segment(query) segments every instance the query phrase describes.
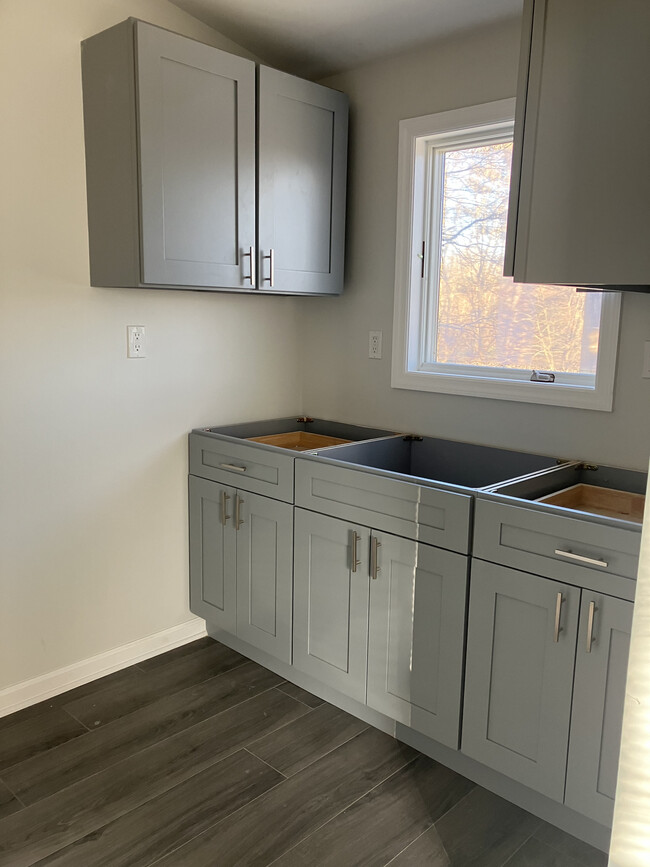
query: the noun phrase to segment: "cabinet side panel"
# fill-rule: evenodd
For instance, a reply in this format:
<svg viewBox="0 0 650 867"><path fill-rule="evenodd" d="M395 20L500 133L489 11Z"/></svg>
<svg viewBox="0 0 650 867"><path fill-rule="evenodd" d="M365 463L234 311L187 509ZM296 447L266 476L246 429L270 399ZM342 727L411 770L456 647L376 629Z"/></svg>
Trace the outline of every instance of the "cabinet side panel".
<svg viewBox="0 0 650 867"><path fill-rule="evenodd" d="M139 286L139 232L134 50L133 23L129 20L82 42L82 71L87 194L91 286Z"/></svg>

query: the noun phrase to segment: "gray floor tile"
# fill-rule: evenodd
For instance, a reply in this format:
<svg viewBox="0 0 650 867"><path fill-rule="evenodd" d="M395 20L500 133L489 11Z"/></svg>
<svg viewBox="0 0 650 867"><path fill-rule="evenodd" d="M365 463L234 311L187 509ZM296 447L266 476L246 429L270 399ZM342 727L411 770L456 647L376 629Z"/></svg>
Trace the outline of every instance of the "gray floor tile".
<svg viewBox="0 0 650 867"><path fill-rule="evenodd" d="M52 708L34 717L25 719L3 729L0 738L0 776L3 769L43 752L65 742L84 734L88 729L60 708Z"/></svg>
<svg viewBox="0 0 650 867"><path fill-rule="evenodd" d="M276 690L269 690L261 695L151 747L48 798L0 820L0 867L26 867L94 831L214 764L261 735L292 720L308 710L305 706Z"/></svg>
<svg viewBox="0 0 650 867"><path fill-rule="evenodd" d="M499 867L533 834L540 824L540 820L518 807L481 788L477 787L464 799L437 822L436 828L453 867L468 867L472 865L479 867Z"/></svg>
<svg viewBox="0 0 650 867"><path fill-rule="evenodd" d="M127 686L111 684L104 689L89 696L76 699L64 705L66 710L92 730L130 713L166 695L216 676L248 661L240 654L214 641L212 645L188 656L178 659L147 672L139 671L139 680Z"/></svg>
<svg viewBox="0 0 650 867"><path fill-rule="evenodd" d="M143 660L137 664L138 668L147 671L162 667L178 660L182 658L186 658L206 648L212 647L216 644L215 640L208 636L204 637L188 643L174 649Z"/></svg>
<svg viewBox="0 0 650 867"><path fill-rule="evenodd" d="M13 813L22 808L23 805L18 801L12 792L0 781L0 819Z"/></svg>
<svg viewBox="0 0 650 867"><path fill-rule="evenodd" d="M427 867L452 867L452 866L435 826L433 826L424 833L393 859L389 863L391 867Z"/></svg>
<svg viewBox="0 0 650 867"><path fill-rule="evenodd" d="M586 867L607 867L608 858L606 854L584 842L547 823L542 823L540 827L534 834L537 839L563 854L571 857Z"/></svg>
<svg viewBox="0 0 650 867"><path fill-rule="evenodd" d="M197 775L38 863L45 867L146 867L183 844L282 781L284 777L245 751L241 750Z"/></svg>
<svg viewBox="0 0 650 867"><path fill-rule="evenodd" d="M427 758L420 756L331 820L275 862L274 867L298 867L309 864L317 864L321 867L358 867L382 867L419 836L452 807L474 786L471 782Z"/></svg>
<svg viewBox="0 0 650 867"><path fill-rule="evenodd" d="M264 867L378 784L415 758L414 751L375 729L368 729L356 737L240 810L160 862L163 867L214 867L218 851L218 866L245 865L249 867Z"/></svg>
<svg viewBox="0 0 650 867"><path fill-rule="evenodd" d="M275 674L253 663L247 663L227 673L175 693L55 749L38 755L1 773L1 777L25 804L31 804L53 794L146 748L273 687L280 680Z"/></svg>
<svg viewBox="0 0 650 867"><path fill-rule="evenodd" d="M533 837L528 840L506 863L505 867L582 867L579 862L567 855L561 853Z"/></svg>
<svg viewBox="0 0 650 867"><path fill-rule="evenodd" d="M312 708L316 708L324 703L323 699L317 696L312 694L296 685L286 681L278 686L279 689L294 698L306 704Z"/></svg>
<svg viewBox="0 0 650 867"><path fill-rule="evenodd" d="M288 726L250 745L248 750L287 776L291 776L324 755L347 741L368 727L364 722L329 704L324 704Z"/></svg>

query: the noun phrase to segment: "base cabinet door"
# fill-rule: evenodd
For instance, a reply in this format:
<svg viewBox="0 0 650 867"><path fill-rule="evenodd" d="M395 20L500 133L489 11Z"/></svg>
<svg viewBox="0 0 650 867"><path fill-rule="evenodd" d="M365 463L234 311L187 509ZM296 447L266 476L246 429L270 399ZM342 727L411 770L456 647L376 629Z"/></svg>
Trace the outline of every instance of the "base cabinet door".
<svg viewBox="0 0 650 867"><path fill-rule="evenodd" d="M189 537L190 559L190 608L192 612L224 631L235 634L237 617L236 539L232 523L231 514L236 494L236 490L190 475L189 480Z"/></svg>
<svg viewBox="0 0 650 867"><path fill-rule="evenodd" d="M296 578L294 590L294 666L362 703L366 700L369 574L368 570L369 532L366 528L319 514L295 508L295 523L294 561Z"/></svg>
<svg viewBox="0 0 650 867"><path fill-rule="evenodd" d="M474 559L471 574L462 751L473 758L559 802L563 801L568 747L580 590L554 581Z"/></svg>
<svg viewBox="0 0 650 867"><path fill-rule="evenodd" d="M633 603L583 590L581 607L565 800L566 805L604 825L612 825L624 702L626 677L633 609Z"/></svg>
<svg viewBox="0 0 650 867"><path fill-rule="evenodd" d="M458 749L465 626L465 614L467 587L467 557L384 533L372 531L371 545L367 705L453 749Z"/></svg>
<svg viewBox="0 0 650 867"><path fill-rule="evenodd" d="M237 557L237 635L245 641L287 663L291 663L292 602L293 506L267 497L238 491L235 506Z"/></svg>

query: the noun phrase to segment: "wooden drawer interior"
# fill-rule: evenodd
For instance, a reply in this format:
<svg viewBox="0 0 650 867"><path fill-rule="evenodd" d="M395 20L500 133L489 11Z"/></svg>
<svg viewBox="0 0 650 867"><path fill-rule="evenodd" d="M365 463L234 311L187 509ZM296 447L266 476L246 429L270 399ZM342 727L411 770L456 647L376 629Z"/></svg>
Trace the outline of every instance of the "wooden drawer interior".
<svg viewBox="0 0 650 867"><path fill-rule="evenodd" d="M581 483L571 486L537 499L538 502L605 516L615 518L642 523L645 503L645 495Z"/></svg>

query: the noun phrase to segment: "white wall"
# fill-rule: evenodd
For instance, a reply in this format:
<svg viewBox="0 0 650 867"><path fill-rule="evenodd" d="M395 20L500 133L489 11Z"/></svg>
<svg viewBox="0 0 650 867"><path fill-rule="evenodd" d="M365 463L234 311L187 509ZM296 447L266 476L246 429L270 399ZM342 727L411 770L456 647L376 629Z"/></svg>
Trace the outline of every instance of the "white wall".
<svg viewBox="0 0 650 867"><path fill-rule="evenodd" d="M650 449L650 380L641 379L643 341L650 338L650 297L626 295L623 300L621 337L613 413L608 413L391 389L390 382L394 271L398 120L479 103L515 96L519 40L519 22L510 22L327 79L324 83L349 93L351 101L350 172L345 295L335 304L322 300L301 301L305 409L312 414L417 432L629 467L646 471ZM383 330L384 348L382 361L368 359L368 330Z"/></svg>
<svg viewBox="0 0 650 867"><path fill-rule="evenodd" d="M0 0L0 553L0 689L173 626L188 620L186 473L186 434L194 426L276 416L302 409L297 358L295 300L172 291L94 289L89 286L80 68L80 40L133 15L241 54L245 52L163 0ZM147 326L149 358L126 360L126 324Z"/></svg>

